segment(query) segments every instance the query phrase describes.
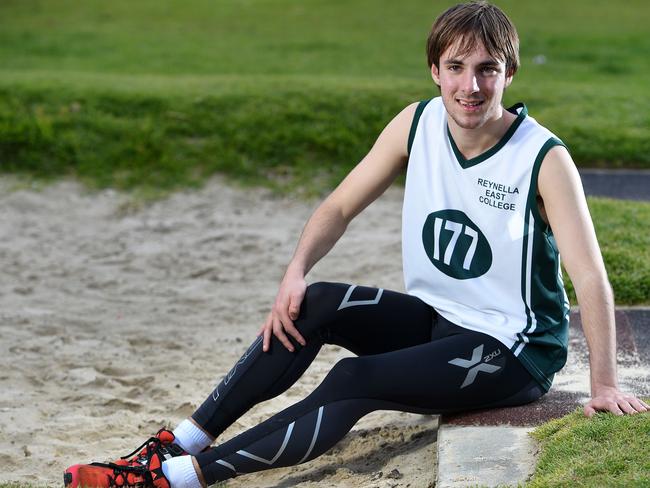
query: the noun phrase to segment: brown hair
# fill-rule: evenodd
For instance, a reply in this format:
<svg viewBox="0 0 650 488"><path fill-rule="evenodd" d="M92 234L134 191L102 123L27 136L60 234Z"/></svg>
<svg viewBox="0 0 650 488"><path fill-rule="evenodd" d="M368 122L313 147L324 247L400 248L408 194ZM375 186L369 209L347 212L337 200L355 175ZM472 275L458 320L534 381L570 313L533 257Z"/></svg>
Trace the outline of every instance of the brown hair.
<svg viewBox="0 0 650 488"><path fill-rule="evenodd" d="M427 41L427 52L429 68L434 64L438 67L441 55L454 43L459 42L458 49L458 54L463 55L469 54L480 41L492 57L505 62L507 75L514 75L519 67L519 38L515 27L508 17L499 8L484 1L477 1L468 3L459 4L448 9L437 18L433 25Z"/></svg>

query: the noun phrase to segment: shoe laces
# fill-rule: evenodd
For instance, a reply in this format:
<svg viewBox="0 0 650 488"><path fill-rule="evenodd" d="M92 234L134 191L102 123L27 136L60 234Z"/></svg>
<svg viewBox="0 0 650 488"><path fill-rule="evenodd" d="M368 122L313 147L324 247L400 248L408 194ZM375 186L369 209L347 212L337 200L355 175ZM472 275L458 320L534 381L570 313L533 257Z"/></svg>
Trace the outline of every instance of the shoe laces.
<svg viewBox="0 0 650 488"><path fill-rule="evenodd" d="M144 476L145 478L150 477L149 469L151 460L154 455L163 444L163 442L160 438L160 433L165 429L160 429L156 435L149 438L127 455L119 457L123 462L109 462L105 463L97 462L90 464L112 469L116 475L122 473L131 473ZM135 459L129 460L136 454L138 455ZM146 459L146 463L141 462L140 459Z"/></svg>
<svg viewBox="0 0 650 488"><path fill-rule="evenodd" d="M148 464L152 456L158 449L162 444L162 442L158 435L165 429L161 429L156 436L151 437L145 441L130 453L127 455L121 457L121 459L126 460L130 458L135 454L140 453L140 457L145 457L147 460L147 464ZM145 451L141 453L141 449L146 447Z"/></svg>
<svg viewBox="0 0 650 488"><path fill-rule="evenodd" d="M113 479L110 485L118 488L125 487L154 487L153 476L146 466L139 465L133 465L119 464L110 462L106 463L95 462L90 465L113 469Z"/></svg>

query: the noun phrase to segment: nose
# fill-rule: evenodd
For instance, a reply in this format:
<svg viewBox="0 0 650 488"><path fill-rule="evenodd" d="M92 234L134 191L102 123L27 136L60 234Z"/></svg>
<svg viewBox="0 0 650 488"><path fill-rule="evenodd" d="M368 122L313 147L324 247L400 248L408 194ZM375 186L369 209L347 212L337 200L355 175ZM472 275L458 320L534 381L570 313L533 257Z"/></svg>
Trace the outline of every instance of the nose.
<svg viewBox="0 0 650 488"><path fill-rule="evenodd" d="M462 81L462 87L461 85L463 91L468 94L475 93L479 91L478 80L476 73L472 72L471 70L467 70L464 74Z"/></svg>

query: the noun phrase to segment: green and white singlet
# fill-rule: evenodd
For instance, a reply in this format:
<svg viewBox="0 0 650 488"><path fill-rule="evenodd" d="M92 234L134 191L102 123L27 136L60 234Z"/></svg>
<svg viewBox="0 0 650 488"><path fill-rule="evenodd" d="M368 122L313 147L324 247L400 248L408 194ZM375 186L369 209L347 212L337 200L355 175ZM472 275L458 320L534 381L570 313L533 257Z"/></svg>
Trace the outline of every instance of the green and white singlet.
<svg viewBox="0 0 650 488"><path fill-rule="evenodd" d="M562 281L559 253L550 228L542 219L536 201L537 178L542 161L550 148L563 143L528 115L524 104L507 109L518 116L499 143L481 155L466 161L456 146L448 129L447 113L440 97L418 105L409 137L409 157L403 211L402 236L404 278L407 292L432 306L449 321L465 328L482 332L494 337L510 349L546 391L550 388L553 376L566 362L569 306Z"/></svg>

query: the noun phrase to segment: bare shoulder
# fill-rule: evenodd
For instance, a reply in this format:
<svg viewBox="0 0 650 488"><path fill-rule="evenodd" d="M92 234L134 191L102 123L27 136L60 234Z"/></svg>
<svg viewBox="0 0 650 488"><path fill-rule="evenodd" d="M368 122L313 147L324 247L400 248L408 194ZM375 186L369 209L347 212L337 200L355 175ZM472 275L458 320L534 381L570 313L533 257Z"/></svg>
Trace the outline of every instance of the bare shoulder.
<svg viewBox="0 0 650 488"><path fill-rule="evenodd" d="M330 195L327 200L328 205L335 205L345 219L349 221L367 206L371 202L384 192L404 167L408 159L408 137L413 118L418 104L414 102L401 110L385 127L365 157L359 162Z"/></svg>
<svg viewBox="0 0 650 488"><path fill-rule="evenodd" d="M387 128L390 127L404 131L404 129L408 134L419 102L415 102L408 105L397 114L390 122L387 126Z"/></svg>
<svg viewBox="0 0 650 488"><path fill-rule="evenodd" d="M538 178L538 189L541 196L547 202L549 198L574 196L582 195L583 192L579 174L572 158L567 149L561 145L557 145L550 149L542 162Z"/></svg>
<svg viewBox="0 0 650 488"><path fill-rule="evenodd" d="M415 114L417 108L420 102L415 102L408 105L401 111L396 115L393 121L408 132L410 130Z"/></svg>
<svg viewBox="0 0 650 488"><path fill-rule="evenodd" d="M543 202L549 225L553 231L565 267L574 284L583 276L592 276L595 269L602 276L604 267L589 210L578 171L568 151L562 146L556 146L549 151L542 162L538 179L538 189Z"/></svg>
<svg viewBox="0 0 650 488"><path fill-rule="evenodd" d="M385 150L389 147L402 158L407 157L407 147L408 137L418 104L418 101L408 105L397 114L386 126L378 138L375 149Z"/></svg>
<svg viewBox="0 0 650 488"><path fill-rule="evenodd" d="M402 116L410 123L412 120L414 116L416 110L420 102L413 102L405 107L398 115L398 117Z"/></svg>

